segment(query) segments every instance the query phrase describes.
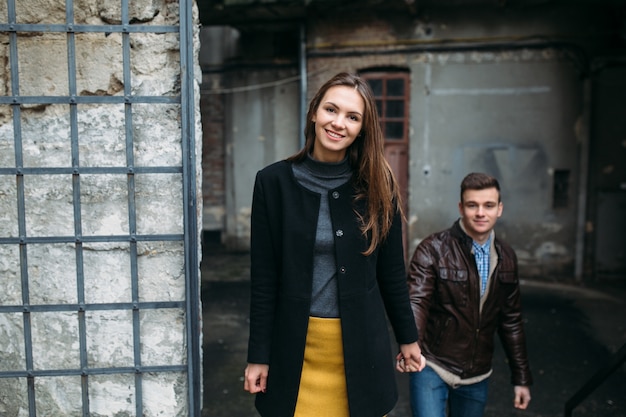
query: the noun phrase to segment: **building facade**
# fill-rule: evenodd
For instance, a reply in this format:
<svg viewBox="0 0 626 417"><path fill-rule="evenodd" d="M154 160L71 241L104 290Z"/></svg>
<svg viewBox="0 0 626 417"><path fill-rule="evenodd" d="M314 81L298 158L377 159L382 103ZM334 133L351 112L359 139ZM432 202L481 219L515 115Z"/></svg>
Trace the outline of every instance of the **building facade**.
<svg viewBox="0 0 626 417"><path fill-rule="evenodd" d="M200 7L202 27L203 115L219 108L210 130L204 130L204 143L222 151L203 160L205 181L209 175L215 181L205 184L204 234L232 249L247 250L252 183L257 169L297 151L302 145L303 118L311 96L324 81L340 71L358 72L369 80L377 96L386 142L386 153L404 190L408 216L406 231L407 255L429 233L448 227L458 216L459 182L470 171L485 171L500 179L505 212L496 231L516 248L523 276L552 280L623 276L626 266L624 247L619 238L626 230L624 206L626 192L625 143L624 105L626 58L625 5L614 1L541 2L445 1L335 2L334 1L204 2Z"/></svg>

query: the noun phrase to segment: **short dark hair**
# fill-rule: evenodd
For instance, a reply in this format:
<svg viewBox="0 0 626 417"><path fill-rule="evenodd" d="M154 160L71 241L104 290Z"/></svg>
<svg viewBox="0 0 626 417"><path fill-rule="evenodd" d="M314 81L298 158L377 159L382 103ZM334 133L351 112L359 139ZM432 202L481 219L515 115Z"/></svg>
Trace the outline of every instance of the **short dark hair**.
<svg viewBox="0 0 626 417"><path fill-rule="evenodd" d="M491 188L495 188L498 192L498 202L502 201L501 200L500 195L500 186L498 180L494 177L484 173L470 173L462 180L460 189L461 187L460 196L462 202L463 200L463 195L466 190L481 190Z"/></svg>

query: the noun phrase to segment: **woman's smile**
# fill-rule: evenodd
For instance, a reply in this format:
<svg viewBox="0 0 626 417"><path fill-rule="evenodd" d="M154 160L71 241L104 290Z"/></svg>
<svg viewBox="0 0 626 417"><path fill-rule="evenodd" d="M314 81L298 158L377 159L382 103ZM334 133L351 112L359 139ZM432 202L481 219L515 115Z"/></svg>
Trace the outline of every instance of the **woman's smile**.
<svg viewBox="0 0 626 417"><path fill-rule="evenodd" d="M332 138L335 139L343 139L345 136L330 130L326 130L327 134Z"/></svg>

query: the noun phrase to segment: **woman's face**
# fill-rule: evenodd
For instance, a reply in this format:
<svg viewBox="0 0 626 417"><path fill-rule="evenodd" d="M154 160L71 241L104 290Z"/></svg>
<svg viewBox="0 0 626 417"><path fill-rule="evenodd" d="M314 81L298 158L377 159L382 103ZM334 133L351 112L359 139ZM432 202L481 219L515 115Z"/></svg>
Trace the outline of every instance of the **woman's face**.
<svg viewBox="0 0 626 417"><path fill-rule="evenodd" d="M324 162L339 162L344 159L347 149L355 140L361 131L363 123L364 101L360 94L353 88L346 86L333 86L327 90L312 120L315 124L315 139L312 156L316 160Z"/></svg>

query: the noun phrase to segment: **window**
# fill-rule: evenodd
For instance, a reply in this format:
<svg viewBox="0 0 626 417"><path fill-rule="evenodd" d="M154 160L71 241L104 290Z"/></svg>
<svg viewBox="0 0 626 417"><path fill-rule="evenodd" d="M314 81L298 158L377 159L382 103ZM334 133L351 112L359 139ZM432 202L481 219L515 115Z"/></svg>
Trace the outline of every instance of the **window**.
<svg viewBox="0 0 626 417"><path fill-rule="evenodd" d="M553 180L553 208L564 208L568 207L569 201L569 194L570 170L555 170Z"/></svg>
<svg viewBox="0 0 626 417"><path fill-rule="evenodd" d="M362 75L368 82L373 91L376 102L382 130L385 137L386 141L408 142L408 120L409 74L405 72L367 72Z"/></svg>

